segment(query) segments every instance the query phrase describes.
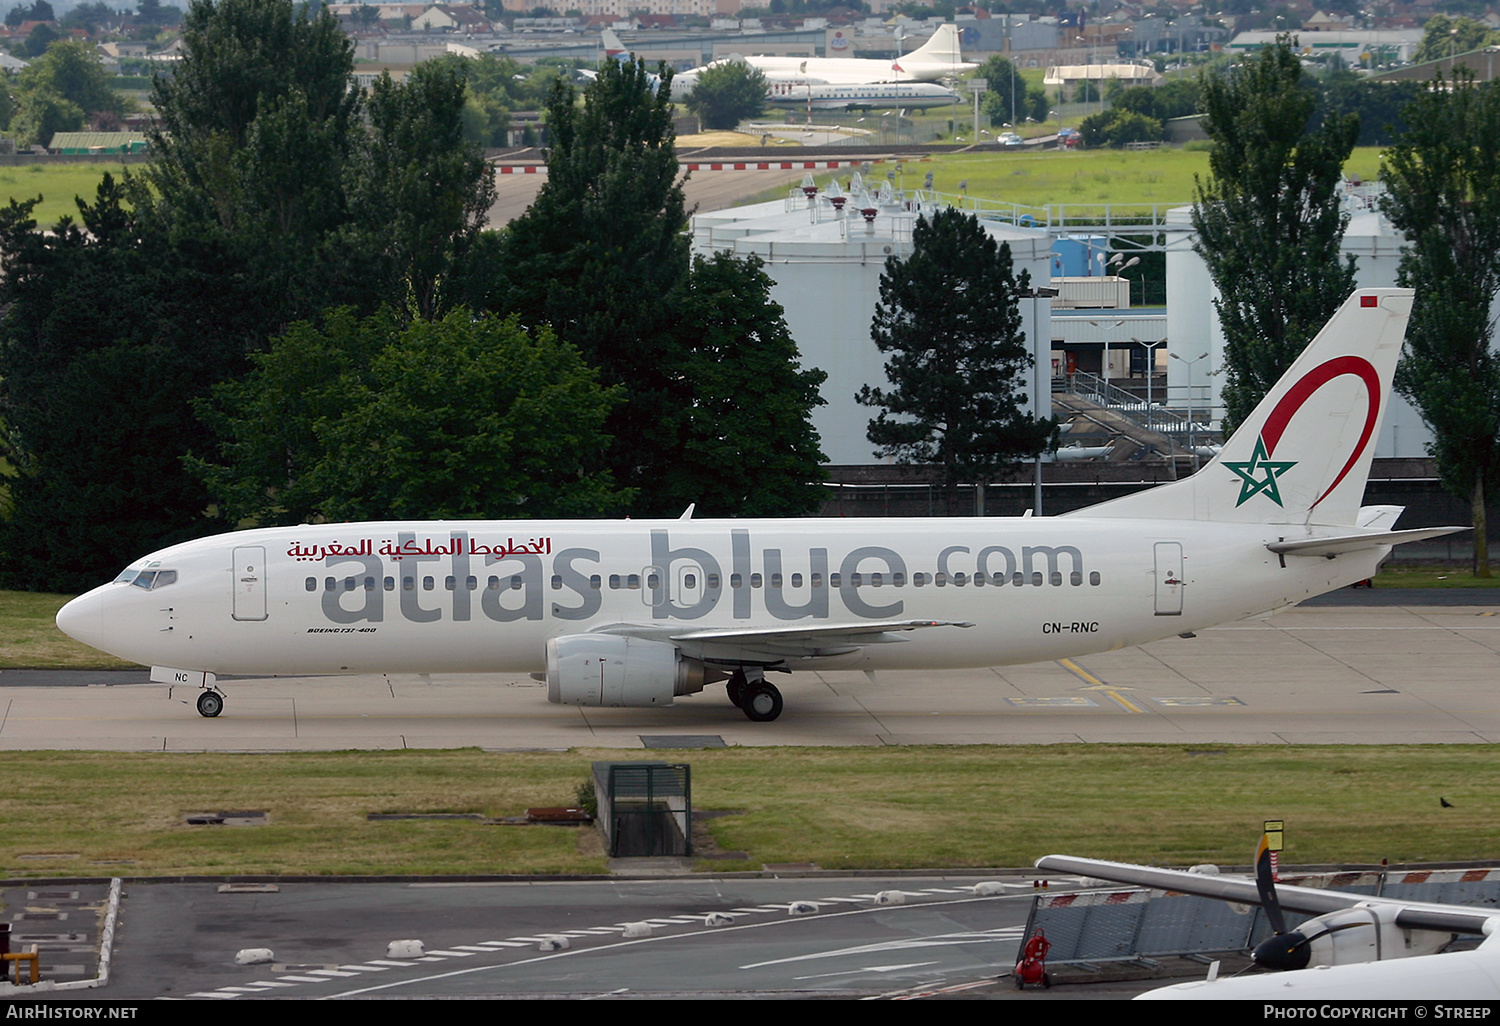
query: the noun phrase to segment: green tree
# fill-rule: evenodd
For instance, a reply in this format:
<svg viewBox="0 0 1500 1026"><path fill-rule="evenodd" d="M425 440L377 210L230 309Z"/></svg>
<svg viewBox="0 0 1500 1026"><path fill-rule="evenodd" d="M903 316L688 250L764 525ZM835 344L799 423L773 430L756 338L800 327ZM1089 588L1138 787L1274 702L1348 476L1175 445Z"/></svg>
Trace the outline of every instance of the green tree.
<svg viewBox="0 0 1500 1026"><path fill-rule="evenodd" d="M97 584L104 569L207 529L201 515L211 499L200 483L185 473L181 453L207 444L207 434L192 414L190 402L221 375L239 368L234 336L219 319L238 301L228 288L216 294L200 319L183 316L179 296L200 284L175 270L177 251L146 228L111 175L106 175L92 204L80 202L81 224L68 218L43 235L30 215L31 201L0 211L0 257L7 271L0 281L0 369L0 421L6 425L5 454L17 473L9 482L11 504L0 532L0 577L8 588L71 591Z"/></svg>
<svg viewBox="0 0 1500 1026"><path fill-rule="evenodd" d="M52 44L62 38L62 34L50 21L38 24L27 36L23 45L23 51L26 58L37 58L43 55Z"/></svg>
<svg viewBox="0 0 1500 1026"><path fill-rule="evenodd" d="M60 24L67 29L80 28L91 32L117 18L105 0L98 0L98 2L90 3L86 2L78 4L63 17Z"/></svg>
<svg viewBox="0 0 1500 1026"><path fill-rule="evenodd" d="M159 0L139 0L136 9L137 18L148 26L176 25L181 19L181 13L177 7L169 4L164 4Z"/></svg>
<svg viewBox="0 0 1500 1026"><path fill-rule="evenodd" d="M422 319L435 320L451 305L454 290L469 268L467 264L495 195L492 170L480 151L463 139L464 67L456 63L435 61L418 65L400 86L384 75L376 81L368 99L368 130L360 135L347 177L350 219L338 242L375 265L370 279L380 283L380 292Z"/></svg>
<svg viewBox="0 0 1500 1026"><path fill-rule="evenodd" d="M326 8L315 19L288 0L193 0L183 24L183 56L172 76L156 78L152 99L159 116L150 134L153 157L137 200L179 244L213 259L237 277L254 281L256 301L235 326L261 345L292 322L361 293L357 274L340 267L346 253L332 246L337 231L349 221L344 182L360 100L352 85L352 46Z"/></svg>
<svg viewBox="0 0 1500 1026"><path fill-rule="evenodd" d="M151 184L164 194L166 203L186 211L198 207L196 219L230 226L247 214L236 186L236 169L227 165L265 137L279 134L276 128L261 129L290 106L297 106L316 134L340 137L356 109L356 98L351 88L352 45L326 10L314 20L288 0L192 0L183 29L184 58L171 76L158 76L151 99L161 118L152 135L154 161Z"/></svg>
<svg viewBox="0 0 1500 1026"><path fill-rule="evenodd" d="M720 252L709 259L697 258L670 298L673 325L651 380L632 382L637 405L657 410L657 422L652 428L652 465L641 477L643 507L676 513L696 502L700 515L797 516L813 513L822 504L823 457L809 413L824 402L818 393L826 373L798 367L799 353L783 317L783 309L769 297L772 283L758 258L741 259Z"/></svg>
<svg viewBox="0 0 1500 1026"><path fill-rule="evenodd" d="M108 115L120 116L128 109L125 100L111 89L100 55L92 45L78 41L59 41L15 77L15 90L18 109L15 130L23 145L34 143L47 144L56 131L79 131L88 119Z"/></svg>
<svg viewBox="0 0 1500 1026"><path fill-rule="evenodd" d="M318 324L299 322L254 359L253 373L219 386L205 412L226 440L222 461L193 464L229 504L229 515L269 523L295 523L315 519L567 517L596 515L620 505L623 497L590 457L607 443L602 424L615 399L571 347L561 343L546 329L529 333L513 318L479 317L461 309L440 320L404 323L387 313L360 320L348 308L331 312Z"/></svg>
<svg viewBox="0 0 1500 1026"><path fill-rule="evenodd" d="M1112 110L1131 111L1164 122L1174 118L1190 116L1197 113L1200 96L1200 82L1191 78L1179 78L1168 81L1157 87L1141 86L1122 87L1110 99ZM1119 83L1120 79L1112 79L1110 84Z"/></svg>
<svg viewBox="0 0 1500 1026"><path fill-rule="evenodd" d="M1422 40L1413 54L1412 63L1421 63L1444 60L1454 55L1468 53L1496 43L1500 38L1500 33L1494 32L1482 24L1467 17L1452 19L1441 13L1433 16L1425 24Z"/></svg>
<svg viewBox="0 0 1500 1026"><path fill-rule="evenodd" d="M1220 296L1214 302L1224 334L1228 377L1224 392L1227 430L1248 414L1354 288L1354 260L1340 260L1340 245L1349 218L1340 211L1337 194L1343 168L1359 132L1358 116L1333 117L1315 130L1309 128L1317 97L1304 86L1302 68L1289 40L1284 37L1222 74L1206 74L1202 84L1203 126L1213 143L1208 181L1199 180L1192 217L1197 236L1193 247L1206 263Z"/></svg>
<svg viewBox="0 0 1500 1026"><path fill-rule="evenodd" d="M1320 99L1315 121L1321 122L1353 113L1359 117L1360 130L1356 146L1388 146L1405 131L1404 114L1425 87L1420 81L1386 81L1370 79L1349 71L1327 75L1320 83Z"/></svg>
<svg viewBox="0 0 1500 1026"><path fill-rule="evenodd" d="M1470 503L1474 532L1476 575L1489 577L1485 508L1500 486L1500 361L1491 348L1494 328L1490 307L1500 288L1500 90L1491 85L1476 86L1469 75L1450 82L1435 81L1406 112L1407 133L1385 152L1383 210L1407 240L1400 263L1400 283L1417 290L1404 356L1396 377L1397 388L1415 405L1434 434L1431 450L1446 489Z"/></svg>
<svg viewBox="0 0 1500 1026"><path fill-rule="evenodd" d="M35 92L20 96L20 107L12 117L11 128L21 146L39 145L46 146L57 132L78 131L83 127L85 112L75 104L52 92Z"/></svg>
<svg viewBox="0 0 1500 1026"><path fill-rule="evenodd" d="M519 311L524 323L547 323L603 370L608 383L626 382L669 324L664 299L687 271L686 212L672 126L669 80L657 89L642 61L606 62L584 93L581 107L574 88L558 80L548 103L548 176L531 207L511 223L504 237L502 265L514 271L501 309Z"/></svg>
<svg viewBox="0 0 1500 1026"><path fill-rule="evenodd" d="M381 87L366 121L348 75L348 41L282 0L200 0L189 13L185 55L171 82L158 82L157 99L165 127L154 162L138 180L106 183L95 203L82 206L83 226L67 221L46 234L35 231L27 208L12 210L0 234L0 411L11 461L21 475L11 490L10 521L0 529L0 560L26 588L77 587L103 557L128 559L179 538L223 527L208 516L216 501L197 477L182 477L185 453L213 454L216 441L191 412L214 384L243 374L249 357L294 322L346 301L367 315L387 301L420 318L445 310L450 280L463 277L489 178L458 135L459 81L423 70L409 87ZM70 524L103 526L110 540L92 556L63 529L44 528L63 509Z"/></svg>
<svg viewBox="0 0 1500 1026"><path fill-rule="evenodd" d="M889 257L880 280L880 297L872 324L872 336L878 348L889 356L885 371L892 388L862 387L856 401L882 410L869 424L868 436L880 457L893 457L899 462L940 465L952 513L958 484L987 482L1018 458L1033 456L1049 445L1057 424L1023 412L1023 372L1032 365L1018 310L1019 293L1029 287L1029 274L1014 275L1008 244L998 244L975 216L950 208L916 221L910 257Z"/></svg>
<svg viewBox="0 0 1500 1026"><path fill-rule="evenodd" d="M1041 123L1047 119L1048 101L1044 90L1028 86L1025 80L1012 62L1002 55L996 54L987 59L974 73L972 77L985 79L988 87L981 101L981 109L993 127L1005 124L1016 125L1028 118Z"/></svg>
<svg viewBox="0 0 1500 1026"><path fill-rule="evenodd" d="M1162 140L1163 126L1161 121L1128 109L1112 109L1084 118L1079 127L1084 146L1089 148L1102 147L1121 148L1132 142L1149 142Z"/></svg>
<svg viewBox="0 0 1500 1026"><path fill-rule="evenodd" d="M739 61L718 62L700 73L686 102L687 109L699 117L704 128L714 130L733 130L743 120L759 115L765 106L767 85L765 75L757 69Z"/></svg>
<svg viewBox="0 0 1500 1026"><path fill-rule="evenodd" d="M601 371L604 384L624 386L625 398L609 424L616 443L609 456L618 482L633 488L644 485L645 468L656 463L652 433L659 412L646 404L636 379L653 374L673 322L667 298L688 270L687 221L672 128L669 73L657 90L642 61L604 63L578 106L574 89L558 80L548 106L548 177L530 208L505 231L494 265L510 273L496 288L493 309L518 312L524 324L549 324Z"/></svg>
<svg viewBox="0 0 1500 1026"><path fill-rule="evenodd" d="M466 90L464 117L465 139L482 147L501 147L507 145L506 132L515 105L511 95L515 75L523 73L522 65L510 58L489 53L474 58L448 57L441 60L464 63Z"/></svg>

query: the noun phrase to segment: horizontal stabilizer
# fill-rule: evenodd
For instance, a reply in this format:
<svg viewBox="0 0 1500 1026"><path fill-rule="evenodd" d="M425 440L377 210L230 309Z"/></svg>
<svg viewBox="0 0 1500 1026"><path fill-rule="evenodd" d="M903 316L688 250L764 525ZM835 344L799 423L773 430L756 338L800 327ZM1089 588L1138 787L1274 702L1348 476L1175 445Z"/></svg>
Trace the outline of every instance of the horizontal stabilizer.
<svg viewBox="0 0 1500 1026"><path fill-rule="evenodd" d="M1331 557L1346 553L1426 540L1444 536L1470 529L1466 527L1441 527L1435 528L1353 534L1268 543L1266 547L1274 553L1285 555Z"/></svg>

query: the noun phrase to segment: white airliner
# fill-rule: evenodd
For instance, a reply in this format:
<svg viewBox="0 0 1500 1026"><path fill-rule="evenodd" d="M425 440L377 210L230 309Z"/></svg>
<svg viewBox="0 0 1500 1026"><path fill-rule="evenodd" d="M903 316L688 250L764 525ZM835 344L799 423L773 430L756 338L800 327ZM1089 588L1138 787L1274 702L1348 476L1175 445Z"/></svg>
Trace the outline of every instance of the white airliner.
<svg viewBox="0 0 1500 1026"><path fill-rule="evenodd" d="M958 100L957 94L941 85L929 82L909 82L862 84L828 84L805 82L778 81L768 84L766 101L773 106L834 110L892 107L907 109L922 109L955 104Z"/></svg>
<svg viewBox="0 0 1500 1026"><path fill-rule="evenodd" d="M1500 911L1489 907L1407 901L1358 893L1272 884L1263 841L1255 881L1059 855L1044 856L1035 863L1041 869L1264 907L1277 934L1255 948L1255 961L1270 972L1194 981L1160 988L1139 995L1137 999L1168 1000L1479 1000L1500 1001ZM1485 937L1473 950L1438 953L1459 934ZM1286 931L1280 909L1315 915L1293 931Z"/></svg>
<svg viewBox="0 0 1500 1026"><path fill-rule="evenodd" d="M1026 663L1117 649L1273 610L1372 576L1394 543L1436 537L1462 528L1391 531L1400 507L1360 507L1376 435L1413 300L1410 290L1366 289L1351 297L1213 460L1194 476L1058 518L531 521L339 523L250 530L174 545L135 562L113 581L67 603L56 619L65 633L100 650L153 667L153 679L202 685L198 711L216 716L224 701L215 674L294 675L383 672L545 672L551 702L603 706L664 706L726 678L729 697L753 720L773 720L783 700L765 674L796 669L940 669Z"/></svg>
<svg viewBox="0 0 1500 1026"><path fill-rule="evenodd" d="M962 60L960 39L957 25L942 25L930 39L915 51L890 61L864 58L826 58L783 56L731 56L707 65L684 71L673 78L672 99L685 100L695 86L698 74L723 62L743 62L762 72L770 84L782 83L826 85L860 85L895 82L934 82L978 67Z"/></svg>

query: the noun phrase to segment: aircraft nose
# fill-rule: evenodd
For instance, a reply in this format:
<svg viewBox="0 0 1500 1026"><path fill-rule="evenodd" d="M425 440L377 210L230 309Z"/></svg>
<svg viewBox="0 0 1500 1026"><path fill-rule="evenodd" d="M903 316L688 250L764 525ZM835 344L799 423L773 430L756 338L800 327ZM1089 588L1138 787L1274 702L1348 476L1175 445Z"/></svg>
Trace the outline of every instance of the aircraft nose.
<svg viewBox="0 0 1500 1026"><path fill-rule="evenodd" d="M72 638L93 647L98 647L103 638L104 631L103 618L103 596L96 589L67 602L57 614L56 623L59 629Z"/></svg>

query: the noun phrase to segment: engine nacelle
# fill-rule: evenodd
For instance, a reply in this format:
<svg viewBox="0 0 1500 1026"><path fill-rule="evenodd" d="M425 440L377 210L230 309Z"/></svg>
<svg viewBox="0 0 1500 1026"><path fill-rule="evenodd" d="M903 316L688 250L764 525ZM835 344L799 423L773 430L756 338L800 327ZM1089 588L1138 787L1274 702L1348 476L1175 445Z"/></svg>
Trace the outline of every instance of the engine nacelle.
<svg viewBox="0 0 1500 1026"><path fill-rule="evenodd" d="M1400 907L1386 904L1362 904L1316 917L1303 923L1297 931L1308 938L1311 966L1334 966L1433 954L1443 949L1453 938L1453 933L1403 928L1395 922Z"/></svg>
<svg viewBox="0 0 1500 1026"><path fill-rule="evenodd" d="M675 697L700 692L710 678L702 661L685 657L671 644L612 634L567 635L549 640L546 649L548 696L550 703L613 707L671 706ZM711 679L722 679L723 673L714 673Z"/></svg>

